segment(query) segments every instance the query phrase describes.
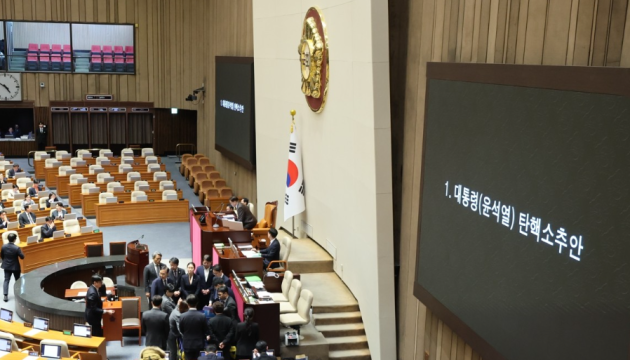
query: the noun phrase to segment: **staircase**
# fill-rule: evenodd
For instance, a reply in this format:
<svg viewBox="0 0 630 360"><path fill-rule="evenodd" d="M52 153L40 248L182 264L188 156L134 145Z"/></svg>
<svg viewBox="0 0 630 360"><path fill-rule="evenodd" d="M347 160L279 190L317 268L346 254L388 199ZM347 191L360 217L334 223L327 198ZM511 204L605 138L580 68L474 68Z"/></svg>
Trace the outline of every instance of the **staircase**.
<svg viewBox="0 0 630 360"><path fill-rule="evenodd" d="M323 334L329 345L329 359L350 360L370 360L371 358L366 335L358 305L353 306L333 307L313 307L313 316L316 329Z"/></svg>

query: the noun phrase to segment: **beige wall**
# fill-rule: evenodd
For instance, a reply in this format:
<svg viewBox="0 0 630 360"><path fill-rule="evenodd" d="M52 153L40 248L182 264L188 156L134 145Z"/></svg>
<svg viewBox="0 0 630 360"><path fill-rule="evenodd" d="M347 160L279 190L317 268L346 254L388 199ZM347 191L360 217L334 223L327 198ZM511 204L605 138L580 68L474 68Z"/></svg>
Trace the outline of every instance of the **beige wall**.
<svg viewBox="0 0 630 360"><path fill-rule="evenodd" d="M198 151L208 156L236 193L256 201L256 174L225 158L214 149L214 56L253 56L253 40L251 0L6 0L0 2L0 19L110 23L136 23L136 63L137 71L135 75L60 74L23 73L23 99L33 101L36 107L47 107L51 100L82 100L85 94L113 94L117 101L151 101L156 107L198 110L198 130L197 137ZM204 82L207 88L205 99L201 99L198 104L184 101L185 97ZM40 82L45 82L45 88L40 88Z"/></svg>
<svg viewBox="0 0 630 360"><path fill-rule="evenodd" d="M387 3L382 1L357 0L353 1L334 0L321 2L299 1L255 0L254 5L254 40L258 168L265 169L258 172L259 213L265 201L279 200L278 224L291 230L291 220L284 222L283 205L286 176L291 108L297 110L296 121L301 139L306 193L306 212L296 217L295 224L303 230L302 221L309 225L308 234L335 257L335 270L352 291L359 302L373 359L391 359L395 352L395 327L393 295L393 256L390 119L389 114L389 70L387 28ZM308 8L316 4L320 6L326 21L330 46L330 85L326 107L320 115L310 111L300 90L301 85L297 49L301 34L303 18Z"/></svg>
<svg viewBox="0 0 630 360"><path fill-rule="evenodd" d="M423 360L426 352L430 360L479 359L479 355L456 334L413 296L413 284L415 280L416 243L418 223L418 205L420 201L420 180L427 62L474 62L584 66L630 66L630 14L627 0L409 0L408 46L404 120L404 145L400 258L401 266L398 300L400 314L398 323L399 339L399 360Z"/></svg>

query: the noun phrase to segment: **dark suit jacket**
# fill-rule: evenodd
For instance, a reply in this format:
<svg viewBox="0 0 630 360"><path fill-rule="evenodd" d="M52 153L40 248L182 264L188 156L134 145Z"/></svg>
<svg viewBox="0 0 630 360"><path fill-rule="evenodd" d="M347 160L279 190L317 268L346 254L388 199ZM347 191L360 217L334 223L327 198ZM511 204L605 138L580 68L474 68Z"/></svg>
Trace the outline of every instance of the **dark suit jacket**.
<svg viewBox="0 0 630 360"><path fill-rule="evenodd" d="M36 141L39 143L46 142L47 134L47 127L43 127L43 132L41 132L39 126L35 129L36 139Z"/></svg>
<svg viewBox="0 0 630 360"><path fill-rule="evenodd" d="M24 259L24 255L20 247L19 247L13 243L8 243L3 245L0 251L0 258L2 259L2 263L0 267L5 270L16 271L18 272L21 271L20 264L18 258Z"/></svg>
<svg viewBox="0 0 630 360"><path fill-rule="evenodd" d="M59 213L56 209L52 211L52 215L53 219L57 219L59 217ZM64 209L63 208L61 212L62 214L62 219L67 213L68 212Z"/></svg>
<svg viewBox="0 0 630 360"><path fill-rule="evenodd" d="M243 222L243 227L246 229L251 230L257 224L257 220L256 218L251 212L248 206L245 206L241 205L237 210L237 216L238 214L237 221Z"/></svg>
<svg viewBox="0 0 630 360"><path fill-rule="evenodd" d="M52 206L50 199L47 199L46 202L46 206L47 208L51 208ZM60 198L55 198L53 201L53 203L57 202L59 199Z"/></svg>
<svg viewBox="0 0 630 360"><path fill-rule="evenodd" d="M186 273L185 269L177 268L176 272L171 269L169 269L168 277L172 282L175 288L175 291L179 291L181 286L181 280L182 276L186 274Z"/></svg>
<svg viewBox="0 0 630 360"><path fill-rule="evenodd" d="M266 268L271 261L280 260L280 242L276 237L271 243L267 249L260 250L261 257L263 258L263 262ZM274 268L280 265L279 264L275 264Z"/></svg>
<svg viewBox="0 0 630 360"><path fill-rule="evenodd" d="M12 178L15 177L16 171L12 168L11 168L8 173L8 178ZM17 172L22 172L24 171L20 168L19 167Z"/></svg>
<svg viewBox="0 0 630 360"><path fill-rule="evenodd" d="M228 297L224 304L224 314L229 317L233 320L237 322L240 322L240 317L239 319L236 301L232 297L228 296Z"/></svg>
<svg viewBox="0 0 630 360"><path fill-rule="evenodd" d="M9 220L7 218L7 221L3 222L0 218L0 229L2 229L7 228Z"/></svg>
<svg viewBox="0 0 630 360"><path fill-rule="evenodd" d="M210 297L211 303L215 302L220 300L218 294L218 292L213 288L210 293ZM230 287L227 287L229 298L231 298L234 300L235 300L234 293Z"/></svg>
<svg viewBox="0 0 630 360"><path fill-rule="evenodd" d="M18 218L19 222L19 225L26 225L30 224L30 223L27 216L30 214L25 211L21 213ZM31 212L30 215L32 219L32 222L34 223L36 222L36 218L35 214Z"/></svg>
<svg viewBox="0 0 630 360"><path fill-rule="evenodd" d="M38 192L32 187L29 187L28 190L28 194L32 197L37 196Z"/></svg>
<svg viewBox="0 0 630 360"><path fill-rule="evenodd" d="M180 279L180 285L181 283L180 292L181 290L180 298L185 299L188 295L193 294L198 297L200 292L200 284L198 276L194 273L192 283L190 283L188 275L184 274Z"/></svg>
<svg viewBox="0 0 630 360"><path fill-rule="evenodd" d="M252 323L249 332L247 329L247 323L244 322L237 324L235 332L235 339L237 351L236 352L237 356L235 357L238 359L251 358L253 349L255 348L255 344L259 339L259 327L257 323Z"/></svg>
<svg viewBox="0 0 630 360"><path fill-rule="evenodd" d="M207 281L205 279L204 269L203 265L197 267L196 272L195 272L199 279L200 285L200 289L204 290L207 289L212 289L213 276L212 269L212 268L209 269L209 273Z"/></svg>
<svg viewBox="0 0 630 360"><path fill-rule="evenodd" d="M215 354L209 354L207 355L206 355L198 357L198 360L222 360L226 359L224 357L220 357Z"/></svg>
<svg viewBox="0 0 630 360"><path fill-rule="evenodd" d="M143 277L145 286L145 292L150 292L150 288L152 283L159 275L155 270L155 266L153 261L151 259L149 264L145 266L143 273ZM166 264L160 263L160 270L164 268L166 268Z"/></svg>
<svg viewBox="0 0 630 360"><path fill-rule="evenodd" d="M165 296L164 295L162 299L161 310L164 312L169 316L177 305L173 300Z"/></svg>
<svg viewBox="0 0 630 360"><path fill-rule="evenodd" d="M151 290L150 292L152 298L155 294L156 295L164 296L166 288L161 279L158 277L152 282L151 286ZM167 283L172 283L171 279L168 278L166 279Z"/></svg>
<svg viewBox="0 0 630 360"><path fill-rule="evenodd" d="M57 230L55 225L53 223L53 226L51 228L48 224L44 224L41 228L41 235L40 239L51 238L53 235L54 231L56 231Z"/></svg>
<svg viewBox="0 0 630 360"><path fill-rule="evenodd" d="M145 331L146 337L146 341L145 346L156 346L166 350L166 342L169 331L168 315L159 309L153 308L142 313L142 327Z"/></svg>
<svg viewBox="0 0 630 360"><path fill-rule="evenodd" d="M7 184L8 182L6 177L4 177L0 180L0 184Z"/></svg>
<svg viewBox="0 0 630 360"><path fill-rule="evenodd" d="M204 350L206 336L210 334L208 325L204 313L193 309L192 309L181 315L179 326L180 333L182 334L182 339L184 350L188 352Z"/></svg>
<svg viewBox="0 0 630 360"><path fill-rule="evenodd" d="M86 299L85 317L86 321L91 324L100 323L103 313L101 296L98 291L94 286L90 286L87 291L85 301Z"/></svg>
<svg viewBox="0 0 630 360"><path fill-rule="evenodd" d="M230 317L223 314L218 314L210 319L208 323L209 328L211 337L209 342L212 343L218 344L222 342L227 346L223 348L229 349L234 340L235 334L235 329L236 323Z"/></svg>

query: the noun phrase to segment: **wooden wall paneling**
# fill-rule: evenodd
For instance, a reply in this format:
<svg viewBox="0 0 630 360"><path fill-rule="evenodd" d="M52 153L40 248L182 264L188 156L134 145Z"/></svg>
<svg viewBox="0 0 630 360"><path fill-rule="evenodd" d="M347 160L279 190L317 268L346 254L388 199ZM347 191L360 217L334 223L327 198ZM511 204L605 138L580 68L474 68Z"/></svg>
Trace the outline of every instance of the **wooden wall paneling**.
<svg viewBox="0 0 630 360"><path fill-rule="evenodd" d="M475 1L474 6L473 24L472 39L472 50L470 62L477 62L481 30L481 19L482 5L482 1Z"/></svg>
<svg viewBox="0 0 630 360"><path fill-rule="evenodd" d="M598 0L596 8L595 23L591 51L591 60L589 65L594 66L604 66L606 59L606 52L608 44L608 38L612 5L612 0Z"/></svg>
<svg viewBox="0 0 630 360"><path fill-rule="evenodd" d="M504 54L504 63L509 64L514 64L516 61L516 48L518 28L520 8L520 0L515 0L508 3L508 14L506 26L506 36Z"/></svg>
<svg viewBox="0 0 630 360"><path fill-rule="evenodd" d="M546 30L544 36L544 52L542 60L543 63L553 65L565 65L567 58L568 39L571 20L571 11L572 1L550 1L549 5L546 24Z"/></svg>
<svg viewBox="0 0 630 360"><path fill-rule="evenodd" d="M626 23L626 16L628 5L628 0L613 0L612 5L607 49L605 66L619 66L620 62L622 49L624 32Z"/></svg>
<svg viewBox="0 0 630 360"><path fill-rule="evenodd" d="M626 25L624 29L624 34L623 38L621 55L620 60L620 67L630 67L630 10L630 6L627 6L626 17Z"/></svg>
<svg viewBox="0 0 630 360"><path fill-rule="evenodd" d="M566 65L573 65L575 48L576 44L576 40L577 20L578 16L579 0L572 0L571 7L570 21L568 33Z"/></svg>

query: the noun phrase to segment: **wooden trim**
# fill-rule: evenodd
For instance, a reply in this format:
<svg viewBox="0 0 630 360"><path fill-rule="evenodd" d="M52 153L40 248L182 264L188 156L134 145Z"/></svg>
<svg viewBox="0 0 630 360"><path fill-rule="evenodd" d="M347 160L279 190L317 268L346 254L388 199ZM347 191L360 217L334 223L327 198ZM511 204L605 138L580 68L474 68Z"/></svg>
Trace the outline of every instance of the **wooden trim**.
<svg viewBox="0 0 630 360"><path fill-rule="evenodd" d="M215 56L215 62L218 63L228 63L235 64L233 63L244 64L253 64L254 62L254 58L252 57L245 57L225 56Z"/></svg>
<svg viewBox="0 0 630 360"><path fill-rule="evenodd" d="M236 163L242 166L248 170L253 170L255 169L255 165L244 159L240 156L236 154L228 149L220 145L215 143L215 150L216 150L223 154L225 157L230 159Z"/></svg>

